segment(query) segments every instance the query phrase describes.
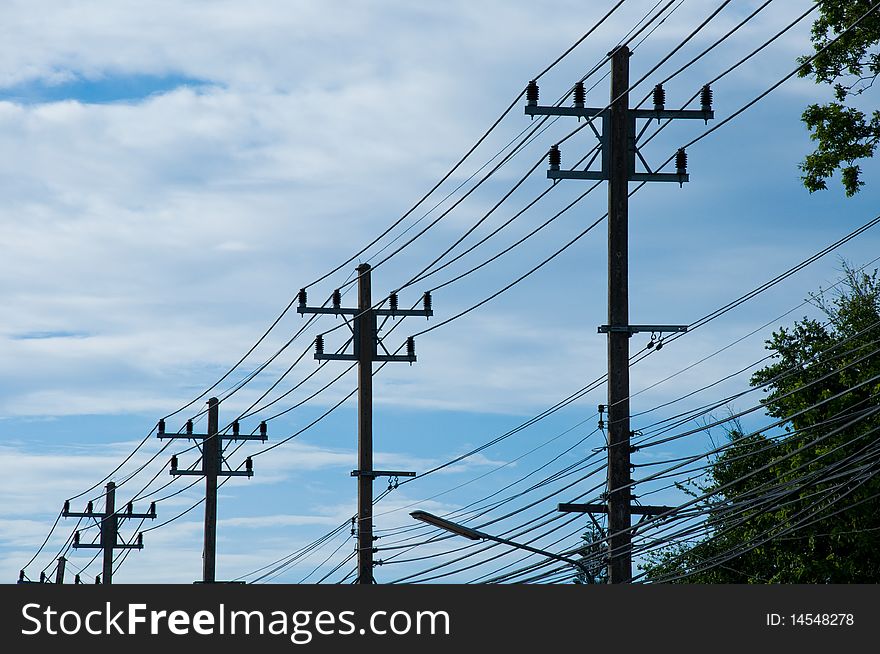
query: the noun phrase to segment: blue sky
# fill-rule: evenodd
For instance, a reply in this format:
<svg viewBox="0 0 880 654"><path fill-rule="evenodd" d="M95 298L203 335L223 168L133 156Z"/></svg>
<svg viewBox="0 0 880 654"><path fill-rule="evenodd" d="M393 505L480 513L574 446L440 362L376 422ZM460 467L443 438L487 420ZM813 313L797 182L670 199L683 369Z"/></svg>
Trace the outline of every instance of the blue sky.
<svg viewBox="0 0 880 654"><path fill-rule="evenodd" d="M407 210L469 148L527 82L596 22L612 2L355 3L279 2L4 3L0 16L10 35L0 46L0 217L5 247L0 266L6 309L0 335L0 463L0 579L12 581L43 540L64 500L90 487L116 466L158 420L201 394L244 354L299 289L345 260ZM835 179L827 192L810 195L800 186L797 164L811 147L799 113L826 93L797 78L689 150L690 184L651 184L631 199L630 315L633 323L689 323L781 272L877 215L876 162L864 168L869 185L856 198L845 198ZM424 471L503 433L603 374L605 342L595 327L605 322L605 223L547 266L478 311L418 339L418 364L388 366L375 376L376 461L384 468ZM218 576L232 579L293 551L343 522L354 511L355 411L348 403L315 427L254 462L254 479L232 481L221 490ZM600 388L576 404L450 469L400 487L377 505L377 529L408 527L412 508L451 512L522 478L515 491L602 446L593 415L605 392ZM640 390L765 324L839 278L840 260L832 255L633 368L633 391ZM427 234L373 273L376 298L410 278L473 224L553 144L576 126L559 120ZM549 255L605 211L606 191L601 187L545 230L493 264L434 295L435 321L444 320L491 294ZM197 509L145 537L147 548L128 557L116 580L190 582L201 573L201 511ZM807 20L715 86L716 119L722 120L789 72L809 47ZM667 106L675 106L810 6L777 0L722 46L667 84ZM556 99L608 52L655 3L631 0L541 81L542 102ZM401 293L401 305L512 243L587 189L581 182L564 182L504 231L455 265ZM771 327L637 398L634 412L676 398L762 357ZM716 7L716 2L685 0L632 55L632 80L638 79ZM531 124L518 106L436 197L361 259L376 263L378 251ZM221 421L250 406L334 320L326 316L251 383L222 404ZM633 102L761 4L743 0L730 5L687 46L633 92ZM304 406L269 422L272 443L295 433L347 394L357 380L352 373ZM317 580L352 551L347 530L311 557L286 571L278 581ZM305 321L290 313L219 391L226 391L280 348ZM548 186L543 165L465 244L496 227ZM656 164L707 128L699 121L682 121L665 130L644 152ZM333 363L272 408L243 422L248 428L320 388L343 370ZM597 476L545 500L485 529L506 530L588 489ZM874 258L879 236L870 231L838 253L858 265ZM199 498L198 487L158 504L160 519L172 518ZM168 462L169 450L119 491L126 501ZM355 262L309 290L319 302L351 277ZM74 526L63 522L29 573L39 574ZM709 438L699 437L644 455L662 458L709 447ZM577 543L578 523L535 542L558 550ZM378 567L378 580L391 581L429 565L418 561ZM693 407L746 386L745 374L688 401ZM585 130L563 145L563 162L574 162L592 143ZM286 391L316 367L308 354L269 398ZM604 107L609 93L601 70L587 103ZM116 479L146 461L161 445L152 438ZM425 324L409 318L388 339L395 346ZM451 543L444 541L413 551L446 562ZM445 578L465 582L517 557ZM168 421L175 431L204 401ZM247 443L232 459L234 465L260 446ZM662 491L655 503L681 501L674 491ZM379 547L408 535L382 532ZM814 312L807 305L783 321ZM328 350L343 332L327 334Z"/></svg>

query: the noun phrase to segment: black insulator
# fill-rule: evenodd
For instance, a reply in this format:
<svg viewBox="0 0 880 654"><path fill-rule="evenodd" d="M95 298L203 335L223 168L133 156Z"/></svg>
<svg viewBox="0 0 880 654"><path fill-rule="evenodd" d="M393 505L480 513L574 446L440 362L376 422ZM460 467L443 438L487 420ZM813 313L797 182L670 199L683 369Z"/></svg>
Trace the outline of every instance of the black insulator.
<svg viewBox="0 0 880 654"><path fill-rule="evenodd" d="M24 570L20 570L19 579L19 583L23 583L25 581L24 576L25 578L25 572Z"/></svg>
<svg viewBox="0 0 880 654"><path fill-rule="evenodd" d="M245 463L246 471L251 472L253 471L253 464L252 459L251 457L247 457Z"/></svg>
<svg viewBox="0 0 880 654"><path fill-rule="evenodd" d="M407 338L406 343L407 355L411 358L415 358L415 344L414 337L411 336Z"/></svg>
<svg viewBox="0 0 880 654"><path fill-rule="evenodd" d="M172 455L170 464L171 470L172 471L176 471L178 468L178 460L177 455Z"/></svg>
<svg viewBox="0 0 880 654"><path fill-rule="evenodd" d="M659 112L665 110L665 102L666 98L665 91L662 84L656 84L653 90L653 96L654 110Z"/></svg>
<svg viewBox="0 0 880 654"><path fill-rule="evenodd" d="M158 423L158 434L163 435L165 432L165 423L164 419L160 419Z"/></svg>
<svg viewBox="0 0 880 654"><path fill-rule="evenodd" d="M398 302L398 297L397 293L392 292L389 296L389 306L391 311L394 312L398 310L399 303Z"/></svg>
<svg viewBox="0 0 880 654"><path fill-rule="evenodd" d="M534 79L528 83L526 91L527 103L532 106L537 105L539 97L539 88L537 83Z"/></svg>
<svg viewBox="0 0 880 654"><path fill-rule="evenodd" d="M193 423L191 419L186 421L186 434L188 435L192 435L193 433Z"/></svg>
<svg viewBox="0 0 880 654"><path fill-rule="evenodd" d="M96 575L95 579L95 583L96 585L100 585L102 583L101 580L101 575Z"/></svg>
<svg viewBox="0 0 880 654"><path fill-rule="evenodd" d="M324 342L323 335L320 334L315 337L315 354L323 354L324 348Z"/></svg>
<svg viewBox="0 0 880 654"><path fill-rule="evenodd" d="M678 175L685 175L687 172L687 153L683 148L679 148L676 153L675 159L676 167L676 171Z"/></svg>
<svg viewBox="0 0 880 654"><path fill-rule="evenodd" d="M90 500L87 504L86 512L88 513L92 513L93 511L93 502L91 501Z"/></svg>
<svg viewBox="0 0 880 654"><path fill-rule="evenodd" d="M654 340L651 340L647 343L646 348L648 349L652 349L655 345L656 344Z"/></svg>
<svg viewBox="0 0 880 654"><path fill-rule="evenodd" d="M143 547L143 535L142 533L138 533L137 542L138 547Z"/></svg>
<svg viewBox="0 0 880 654"><path fill-rule="evenodd" d="M128 514L131 515L133 512L133 502L128 502L127 505L126 509Z"/></svg>
<svg viewBox="0 0 880 654"><path fill-rule="evenodd" d="M80 534L77 530L74 534L73 542L74 546L75 546L79 545L80 539Z"/></svg>
<svg viewBox="0 0 880 654"><path fill-rule="evenodd" d="M156 514L156 503L154 500L150 505L149 509L149 513L151 517L155 518Z"/></svg>
<svg viewBox="0 0 880 654"><path fill-rule="evenodd" d="M45 583L46 581L46 576L45 571L41 571L40 576L40 583Z"/></svg>
<svg viewBox="0 0 880 654"><path fill-rule="evenodd" d="M583 108L585 104L585 89L583 80L576 83L574 90L574 106L578 108Z"/></svg>
<svg viewBox="0 0 880 654"><path fill-rule="evenodd" d="M656 345L656 350L658 351L662 349L663 345L662 341L658 341Z"/></svg>
<svg viewBox="0 0 880 654"><path fill-rule="evenodd" d="M307 304L307 293L305 288L302 288L298 293L298 303L300 307L305 308Z"/></svg>
<svg viewBox="0 0 880 654"><path fill-rule="evenodd" d="M557 144L550 147L549 156L549 162L550 170L560 170L561 162L561 152Z"/></svg>
<svg viewBox="0 0 880 654"><path fill-rule="evenodd" d="M430 291L426 291L423 296L423 307L426 312L430 312L432 309L432 296Z"/></svg>
<svg viewBox="0 0 880 654"><path fill-rule="evenodd" d="M341 306L341 292L338 288L332 292L332 304L334 309L339 309Z"/></svg>
<svg viewBox="0 0 880 654"><path fill-rule="evenodd" d="M69 500L65 500L64 504L63 513L65 514L69 513L70 509L70 502Z"/></svg>
<svg viewBox="0 0 880 654"><path fill-rule="evenodd" d="M703 111L711 111L713 102L713 92L709 84L707 84L702 87L700 95L701 103L701 107Z"/></svg>
<svg viewBox="0 0 880 654"><path fill-rule="evenodd" d="M76 574L74 580L74 584L82 584L81 578L80 574Z"/></svg>
<svg viewBox="0 0 880 654"><path fill-rule="evenodd" d="M233 437L238 437L240 433L240 424L238 420L235 420L232 424Z"/></svg>
<svg viewBox="0 0 880 654"><path fill-rule="evenodd" d="M265 439L267 436L267 424L265 421L261 421L259 428L260 436Z"/></svg>
<svg viewBox="0 0 880 654"><path fill-rule="evenodd" d="M605 410L606 408L604 404L599 404L598 407L598 411L600 414L605 412Z"/></svg>

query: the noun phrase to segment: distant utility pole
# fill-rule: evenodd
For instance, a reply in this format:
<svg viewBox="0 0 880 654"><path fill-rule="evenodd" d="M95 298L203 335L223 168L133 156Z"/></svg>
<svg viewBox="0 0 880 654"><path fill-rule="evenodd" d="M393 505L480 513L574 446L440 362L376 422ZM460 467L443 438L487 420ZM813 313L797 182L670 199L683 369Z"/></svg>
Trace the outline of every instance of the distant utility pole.
<svg viewBox="0 0 880 654"><path fill-rule="evenodd" d="M57 563L55 579L54 584L63 584L67 559L63 555L58 558ZM40 581L33 581L25 579L25 570L20 570L19 578L17 584L50 583L45 572L40 572Z"/></svg>
<svg viewBox="0 0 880 654"><path fill-rule="evenodd" d="M158 439L194 439L197 443L201 440L202 466L201 470L178 470L178 462L176 454L171 459L170 475L179 476L188 475L205 477L205 508L204 531L203 570L202 583L216 583L217 486L218 477L244 476L253 477L253 468L251 456L246 458L244 471L238 471L222 467L225 462L223 440L243 441L256 440L263 442L267 441L267 426L265 420L259 424L259 435L241 435L238 420L232 422L232 435L219 433L219 399L210 397L208 403L207 434L193 434L193 420L187 420L184 434L170 434L166 432L164 419L158 422Z"/></svg>
<svg viewBox="0 0 880 654"><path fill-rule="evenodd" d="M73 549L103 549L103 566L101 578L104 584L112 584L114 551L120 549L143 549L143 537L141 532L137 534L136 543L118 543L118 535L120 522L129 519L156 519L156 509L155 502L150 503L149 513L134 513L132 501L128 503L124 512L117 511L115 507L115 495L116 485L112 481L107 483L105 490L105 509L102 513L94 511L93 502L89 501L85 512L70 512L70 501L65 501L62 516L67 517L91 518L98 522L100 529L100 538L98 543L81 543L79 530L74 533L73 544ZM63 567L59 559L59 570L63 580Z"/></svg>
<svg viewBox="0 0 880 654"><path fill-rule="evenodd" d="M408 316L431 317L432 313L430 292L423 295L423 309L399 309L397 295L393 292L388 299L388 308L373 308L371 298L371 267L365 263L357 267L358 279L358 308L342 308L340 290L333 291L332 307L308 307L305 288L299 291L297 311L301 314L328 314L341 315L352 332L353 353L324 353L323 334L316 337L315 360L358 361L358 468L350 474L358 479L357 549L358 557L358 584L375 584L373 573L374 542L372 516L373 494L373 480L377 477L414 477L415 472L387 471L373 471L372 405L372 362L416 362L414 338L410 337L406 341L407 355L393 355L387 350L378 335L377 316L403 317ZM379 355L379 347L385 353ZM352 316L351 322L346 316Z"/></svg>
<svg viewBox="0 0 880 654"><path fill-rule="evenodd" d="M604 505L564 505L568 511L608 513L609 579L611 583L629 583L632 578L632 533L631 514L656 515L658 507L633 506L630 457L632 450L630 442L629 338L635 333L646 332L657 334L686 331L686 325L630 325L628 311L628 182L676 182L681 185L688 180L686 152L681 148L676 152L676 173L660 173L652 171L639 149L638 141L648 126L637 132L635 119L701 119L707 121L714 116L711 90L707 84L701 90L701 110L665 110L665 92L661 85L655 86L653 94L654 109L629 109L629 48L622 46L612 52L611 101L609 108L602 109L585 107L585 89L582 81L574 88L574 107L538 106L538 85L533 81L528 84L525 114L530 115L576 116L590 120L589 126L601 144L601 170L562 170L560 149L554 144L549 154L550 169L546 175L551 179L607 180L608 184L608 324L600 326L598 332L607 334L608 376L608 479ZM591 123L594 118L601 118L601 132ZM644 165L645 172L636 172L636 158Z"/></svg>

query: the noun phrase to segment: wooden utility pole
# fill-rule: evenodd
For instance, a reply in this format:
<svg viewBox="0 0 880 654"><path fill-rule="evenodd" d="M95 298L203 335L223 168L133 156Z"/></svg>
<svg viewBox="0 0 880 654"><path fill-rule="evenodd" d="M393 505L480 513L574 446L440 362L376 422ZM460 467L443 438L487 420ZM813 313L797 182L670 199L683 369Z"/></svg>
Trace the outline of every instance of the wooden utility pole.
<svg viewBox="0 0 880 654"><path fill-rule="evenodd" d="M202 443L203 470L205 478L204 548L203 553L203 583L212 583L216 581L216 535L217 513L217 483L220 460L222 456L222 441L218 434L219 428L219 401L215 398L210 398L208 407L207 430Z"/></svg>
<svg viewBox="0 0 880 654"><path fill-rule="evenodd" d="M70 501L65 502L62 514L65 517L91 518L99 521L100 539L99 543L80 543L80 531L74 532L73 549L101 549L103 554L103 562L101 579L103 584L112 584L114 551L118 549L143 549L143 538L141 533L137 534L136 543L119 543L119 526L122 520L139 518L144 519L156 519L156 502L152 502L148 513L134 513L132 503L129 502L124 512L117 511L115 507L115 498L116 484L111 481L105 486L105 510L101 512L95 512L91 500L88 504L85 512L70 512ZM63 580L63 567L59 559L59 571Z"/></svg>
<svg viewBox="0 0 880 654"><path fill-rule="evenodd" d="M633 507L633 482L630 476L631 437L629 391L629 339L634 333L647 332L658 334L686 331L686 325L630 325L628 311L628 185L630 181L683 183L689 180L684 149L676 152L676 173L661 173L651 170L639 149L636 127L636 119L713 119L711 90L707 84L701 91L701 110L665 110L665 92L660 84L654 87L654 109L629 109L629 48L621 46L609 54L612 66L610 104L603 109L586 107L583 81L574 86L574 107L538 106L538 85L533 80L527 87L526 115L574 116L587 119L592 132L599 140L601 151L601 170L564 170L561 166L561 154L557 145L552 146L549 155L550 169L546 175L552 179L608 180L608 323L599 327L598 332L607 334L608 458L606 504L560 504L560 510L591 513L595 512L608 514L608 570L610 583L629 583L632 578L632 515L656 515L668 507ZM636 170L637 158L645 168L644 173ZM601 119L601 132L592 123L597 119Z"/></svg>
<svg viewBox="0 0 880 654"><path fill-rule="evenodd" d="M631 521L629 375L629 333L614 328L629 327L628 304L628 154L630 150L629 119L629 50L624 46L612 54L610 125L610 170L608 188L608 323L607 350L608 372L607 388L608 408L608 485L609 579L612 584L631 581Z"/></svg>
<svg viewBox="0 0 880 654"><path fill-rule="evenodd" d="M341 306L341 294L339 290L333 291L331 307L308 307L306 289L299 290L297 311L301 314L331 314L343 316L352 332L353 353L324 353L323 334L316 337L315 359L353 361L358 362L358 469L350 472L358 481L357 505L358 509L356 535L357 539L358 571L357 584L374 584L374 544L372 510L373 506L373 482L376 477L413 477L415 472L393 471L378 471L373 469L372 392L373 362L416 362L414 339L407 338L407 355L392 355L385 347L378 335L377 316L403 317L408 316L431 317L431 295L425 292L422 309L399 309L397 295L393 293L388 297L388 308L373 308L371 296L371 266L365 263L357 266L358 298L357 308L345 308ZM350 323L345 316L352 316ZM380 355L379 348L385 353Z"/></svg>
<svg viewBox="0 0 880 654"><path fill-rule="evenodd" d="M372 510L373 500L373 445L372 422L372 384L374 345L377 334L376 318L372 310L371 291L371 270L369 264L363 264L357 267L358 276L358 313L354 318L356 329L358 368L358 457L357 495L358 515L357 529L358 569L357 583L362 584L376 583L373 577L373 550L374 546Z"/></svg>
<svg viewBox="0 0 880 654"><path fill-rule="evenodd" d="M208 401L207 424L207 434L194 434L192 420L187 421L184 434L166 434L164 418L158 422L158 439L189 439L201 441L202 463L201 470L182 470L178 468L177 455L172 456L170 474L175 475L205 476L205 504L204 527L203 564L202 583L216 583L217 485L218 477L244 476L253 477L252 459L248 457L245 462L245 470L240 471L223 468L224 458L223 440L258 440L264 443L267 439L267 426L265 420L259 424L259 435L241 435L238 420L232 423L232 434L221 434L219 430L219 399L211 397Z"/></svg>

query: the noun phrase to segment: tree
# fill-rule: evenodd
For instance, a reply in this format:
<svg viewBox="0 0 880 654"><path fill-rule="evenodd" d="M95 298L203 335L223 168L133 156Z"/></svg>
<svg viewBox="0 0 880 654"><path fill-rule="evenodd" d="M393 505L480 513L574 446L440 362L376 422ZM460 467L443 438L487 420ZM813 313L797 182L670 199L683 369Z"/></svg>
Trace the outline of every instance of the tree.
<svg viewBox="0 0 880 654"><path fill-rule="evenodd" d="M764 387L766 394L762 401L769 416L786 421L783 435L747 434L739 424L730 429L728 447L714 459L705 478L688 488L706 511L709 536L694 544L676 544L656 553L644 568L651 579L703 583L839 583L880 581L880 352L880 284L876 272L868 276L845 265L844 289L829 302L813 295L813 302L827 315L825 322L805 318L790 328L774 332L766 347L774 353L777 361L753 374L751 385Z"/></svg>
<svg viewBox="0 0 880 654"><path fill-rule="evenodd" d="M811 77L819 84L831 85L835 100L825 104L810 104L803 113L802 118L817 145L813 153L807 155L800 165L804 185L811 192L827 189L827 179L839 169L846 196L853 196L864 184L859 161L872 157L880 138L880 111L874 110L870 116L854 105L854 99L871 89L880 72L880 12L876 8L836 42L830 42L861 18L876 4L876 0L819 0L819 17L813 25L811 36L815 58L804 56L799 60L803 65L799 73L801 77Z"/></svg>
<svg viewBox="0 0 880 654"><path fill-rule="evenodd" d="M572 582L576 584L602 584L607 583L607 543L603 534L596 528L592 526L581 536L584 543L579 550L579 560L587 570L578 570Z"/></svg>

